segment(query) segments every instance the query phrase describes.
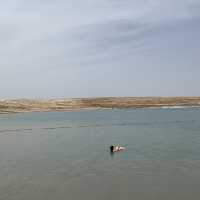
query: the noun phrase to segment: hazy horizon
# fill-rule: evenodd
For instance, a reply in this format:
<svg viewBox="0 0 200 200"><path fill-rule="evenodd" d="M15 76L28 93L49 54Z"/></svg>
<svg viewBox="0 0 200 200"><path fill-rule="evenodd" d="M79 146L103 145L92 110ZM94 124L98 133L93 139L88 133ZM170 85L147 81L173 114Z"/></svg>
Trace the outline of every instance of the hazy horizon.
<svg viewBox="0 0 200 200"><path fill-rule="evenodd" d="M112 0L67 0L52 1L8 0L0 3L1 28L0 33L0 56L0 99L11 99L26 98L31 99L101 97L120 97L179 96L200 96L200 78L200 61L199 57L200 47L200 2L196 0L171 0L167 1L157 0L128 0L124 1Z"/></svg>
<svg viewBox="0 0 200 200"><path fill-rule="evenodd" d="M15 100L19 101L17 100L31 100L35 101L34 100L38 101L42 100L40 101L57 100L63 100L80 99L99 99L104 98L102 99L106 98L104 99L111 98L146 98L144 99L153 98L200 98L200 96L92 96L88 97L87 96L83 97L45 97L47 98L41 97L34 97L36 98L32 97L33 98L29 97L12 98L0 98L0 101L8 101L12 100L11 101Z"/></svg>

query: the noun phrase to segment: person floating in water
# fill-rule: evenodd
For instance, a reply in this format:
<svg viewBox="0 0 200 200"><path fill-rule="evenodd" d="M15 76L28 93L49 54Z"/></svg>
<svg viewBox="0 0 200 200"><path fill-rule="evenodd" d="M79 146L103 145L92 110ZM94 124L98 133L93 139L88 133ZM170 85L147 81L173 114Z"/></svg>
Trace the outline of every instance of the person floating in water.
<svg viewBox="0 0 200 200"><path fill-rule="evenodd" d="M117 146L112 146L114 145L110 146L110 152L112 153L120 151L125 150L125 147Z"/></svg>

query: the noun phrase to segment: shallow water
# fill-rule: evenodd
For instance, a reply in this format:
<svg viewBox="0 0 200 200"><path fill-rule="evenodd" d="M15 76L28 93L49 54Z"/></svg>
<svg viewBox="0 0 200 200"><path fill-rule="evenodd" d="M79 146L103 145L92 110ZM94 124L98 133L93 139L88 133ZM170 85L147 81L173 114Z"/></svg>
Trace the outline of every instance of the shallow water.
<svg viewBox="0 0 200 200"><path fill-rule="evenodd" d="M149 109L127 110L110 110L67 112L29 113L24 114L4 115L0 115L0 200L39 200L80 199L84 200L105 199L125 199L150 200L152 199L173 200L199 199L200 195L200 109L196 108L180 109ZM108 147L112 144L120 144L126 147L126 151L110 155Z"/></svg>

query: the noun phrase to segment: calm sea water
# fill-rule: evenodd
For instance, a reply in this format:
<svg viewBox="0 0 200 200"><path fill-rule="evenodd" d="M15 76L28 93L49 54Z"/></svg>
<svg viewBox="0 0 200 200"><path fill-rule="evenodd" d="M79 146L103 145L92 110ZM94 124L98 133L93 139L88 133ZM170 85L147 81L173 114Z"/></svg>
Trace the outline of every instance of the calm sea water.
<svg viewBox="0 0 200 200"><path fill-rule="evenodd" d="M188 108L186 109L149 109L127 110L109 110L69 112L31 113L26 114L0 115L0 200L59 200L63 199L76 200L102 200L121 199L154 200L158 199L167 200L177 200L200 199L200 109L194 108ZM120 144L126 147L126 151L117 153L112 156L109 152L109 146L112 144Z"/></svg>

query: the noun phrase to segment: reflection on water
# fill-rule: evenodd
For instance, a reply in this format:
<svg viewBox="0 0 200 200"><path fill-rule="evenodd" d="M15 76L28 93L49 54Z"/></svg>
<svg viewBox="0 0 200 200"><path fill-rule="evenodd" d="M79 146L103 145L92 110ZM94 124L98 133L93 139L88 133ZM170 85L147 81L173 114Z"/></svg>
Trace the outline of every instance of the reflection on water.
<svg viewBox="0 0 200 200"><path fill-rule="evenodd" d="M0 116L0 200L13 200L74 199L81 199L86 200L101 199L151 199L177 199L185 200L192 199L197 199L200 195L199 187L200 181L200 110L192 108L184 109L165 110L159 109L93 111L89 112L33 113ZM109 147L113 144L121 144L126 147L127 151L111 154Z"/></svg>

